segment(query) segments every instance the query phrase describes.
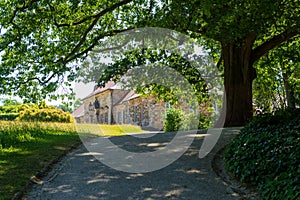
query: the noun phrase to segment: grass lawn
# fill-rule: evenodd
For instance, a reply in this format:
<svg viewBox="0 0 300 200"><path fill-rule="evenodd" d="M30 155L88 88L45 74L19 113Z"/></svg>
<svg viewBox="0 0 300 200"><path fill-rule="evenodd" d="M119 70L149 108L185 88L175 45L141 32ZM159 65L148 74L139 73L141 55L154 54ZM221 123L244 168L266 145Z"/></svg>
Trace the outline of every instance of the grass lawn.
<svg viewBox="0 0 300 200"><path fill-rule="evenodd" d="M84 124L80 124L76 126L73 124L47 123L6 122L0 120L0 200L11 199L15 193L23 189L28 182L30 177L37 174L39 172L53 160L66 153L66 151L76 144L80 143L80 139L76 131L82 132L86 132L90 134L102 136L120 136L127 135L124 133L145 132L137 126L127 125L106 125Z"/></svg>
<svg viewBox="0 0 300 200"><path fill-rule="evenodd" d="M124 136L128 134L126 133L145 133L148 131L143 130L138 126L124 124L120 125L108 125L84 124L77 124L76 127L78 132L83 133L88 133L93 135L102 136Z"/></svg>

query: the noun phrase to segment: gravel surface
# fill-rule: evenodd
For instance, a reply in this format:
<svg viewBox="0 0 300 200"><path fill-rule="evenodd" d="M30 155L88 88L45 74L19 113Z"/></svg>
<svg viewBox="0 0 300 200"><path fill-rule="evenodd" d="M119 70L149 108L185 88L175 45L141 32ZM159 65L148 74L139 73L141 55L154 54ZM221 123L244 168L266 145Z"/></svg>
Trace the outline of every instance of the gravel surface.
<svg viewBox="0 0 300 200"><path fill-rule="evenodd" d="M115 170L103 164L90 154L83 145L67 155L58 163L54 166L52 171L43 179L44 183L39 185L34 185L33 189L23 199L29 200L44 199L70 200L93 199L163 199L216 200L229 200L240 199L237 193L231 190L216 174L212 168L212 160L215 154L234 137L237 133L236 129L225 129L222 134L221 137L212 152L202 159L198 157L200 148L204 137L200 134L198 135L186 153L170 165L162 169L153 172L145 173L128 173ZM111 138L111 141L124 149L137 152L142 151L152 151L171 140L174 135L170 133L165 134L159 133L152 137L143 139L130 136L116 137ZM155 143L157 145L146 145Z"/></svg>

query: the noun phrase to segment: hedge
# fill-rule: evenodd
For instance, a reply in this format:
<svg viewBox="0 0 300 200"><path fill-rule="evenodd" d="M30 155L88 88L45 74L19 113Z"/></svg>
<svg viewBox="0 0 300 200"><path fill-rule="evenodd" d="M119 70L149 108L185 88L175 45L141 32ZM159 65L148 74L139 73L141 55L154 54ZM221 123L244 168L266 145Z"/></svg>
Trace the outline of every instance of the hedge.
<svg viewBox="0 0 300 200"><path fill-rule="evenodd" d="M294 110L282 110L272 114L268 114L255 117L253 120L242 129L240 134L226 147L225 157L227 169L237 178L241 181L257 186L258 190L261 192L261 196L265 199L300 199L300 113L300 109L296 109Z"/></svg>
<svg viewBox="0 0 300 200"><path fill-rule="evenodd" d="M20 114L18 113L0 113L0 120L11 121L15 120L18 116Z"/></svg>

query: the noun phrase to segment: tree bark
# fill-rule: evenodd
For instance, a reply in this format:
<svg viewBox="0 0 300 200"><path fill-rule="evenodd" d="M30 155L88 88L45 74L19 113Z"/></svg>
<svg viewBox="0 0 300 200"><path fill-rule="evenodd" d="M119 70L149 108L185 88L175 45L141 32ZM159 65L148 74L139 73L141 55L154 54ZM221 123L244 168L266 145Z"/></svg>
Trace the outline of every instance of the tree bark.
<svg viewBox="0 0 300 200"><path fill-rule="evenodd" d="M254 38L250 36L249 38L242 42L226 43L222 43L222 52L224 60L224 74L225 96L225 108L223 108L226 114L225 118L224 127L243 126L246 124L248 120L252 118L253 114L252 95L252 83L256 75L251 59L251 55Z"/></svg>

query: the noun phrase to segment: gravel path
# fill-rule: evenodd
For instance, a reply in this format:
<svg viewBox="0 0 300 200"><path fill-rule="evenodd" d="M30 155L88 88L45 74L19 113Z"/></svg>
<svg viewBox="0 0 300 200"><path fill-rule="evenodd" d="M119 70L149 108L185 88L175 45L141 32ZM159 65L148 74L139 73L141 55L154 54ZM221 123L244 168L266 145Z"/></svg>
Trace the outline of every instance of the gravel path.
<svg viewBox="0 0 300 200"><path fill-rule="evenodd" d="M63 200L100 199L158 199L221 200L229 200L240 199L236 193L231 193L225 183L216 175L211 166L212 160L217 151L236 135L236 131L231 130L222 131L224 132L212 152L202 159L198 157L200 147L203 141L203 136L196 137L194 141L186 153L173 163L165 168L153 172L145 173L127 173L115 170L106 166L92 156L83 146L65 156L60 162L56 164L51 172L43 180L45 184L39 185L35 185L32 190L24 199L28 200L45 199ZM158 133L153 137L145 139L137 138L129 136L111 138L111 141L125 149L140 151L151 150L151 148L157 148L157 145L145 145L155 143L163 144L173 138L173 134L162 134Z"/></svg>

